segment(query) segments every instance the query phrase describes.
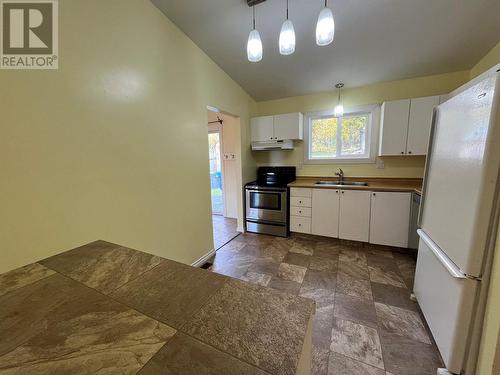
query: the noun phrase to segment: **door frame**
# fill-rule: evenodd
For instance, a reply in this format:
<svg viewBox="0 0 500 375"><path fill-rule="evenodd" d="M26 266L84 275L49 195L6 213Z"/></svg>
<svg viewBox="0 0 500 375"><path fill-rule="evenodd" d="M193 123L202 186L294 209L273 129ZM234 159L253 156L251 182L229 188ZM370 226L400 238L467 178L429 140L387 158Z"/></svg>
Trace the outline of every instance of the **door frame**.
<svg viewBox="0 0 500 375"><path fill-rule="evenodd" d="M221 175L222 185L222 198L223 204L222 217L226 217L227 212L226 210L225 193L226 189L225 184L225 166L224 159L223 154L224 156L223 135L223 126L218 123L216 124L208 124L208 129L207 136L211 133L219 133L220 156L221 164L221 171L222 177ZM214 213L212 210L212 216Z"/></svg>

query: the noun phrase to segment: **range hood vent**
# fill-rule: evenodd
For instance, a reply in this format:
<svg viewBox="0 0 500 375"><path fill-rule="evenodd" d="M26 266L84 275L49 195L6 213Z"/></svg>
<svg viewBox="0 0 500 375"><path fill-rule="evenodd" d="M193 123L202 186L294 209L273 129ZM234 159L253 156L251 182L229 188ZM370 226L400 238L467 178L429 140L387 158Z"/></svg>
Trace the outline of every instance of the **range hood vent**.
<svg viewBox="0 0 500 375"><path fill-rule="evenodd" d="M251 145L252 150L256 151L260 151L283 150L293 150L294 148L293 140L284 140L280 141L274 141L256 142L252 142Z"/></svg>

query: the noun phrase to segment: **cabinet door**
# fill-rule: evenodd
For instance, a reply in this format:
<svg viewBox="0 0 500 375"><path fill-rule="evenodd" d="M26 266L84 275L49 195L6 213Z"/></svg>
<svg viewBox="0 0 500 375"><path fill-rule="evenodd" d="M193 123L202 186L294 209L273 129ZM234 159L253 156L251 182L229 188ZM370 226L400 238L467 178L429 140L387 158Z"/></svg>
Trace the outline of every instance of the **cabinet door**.
<svg viewBox="0 0 500 375"><path fill-rule="evenodd" d="M371 192L367 191L341 190L340 199L339 232L339 238L344 239L366 242L368 242L369 238L370 210L370 200Z"/></svg>
<svg viewBox="0 0 500 375"><path fill-rule="evenodd" d="M339 221L339 190L329 189L314 189L312 197L312 216L311 233L317 235L329 237L338 237Z"/></svg>
<svg viewBox="0 0 500 375"><path fill-rule="evenodd" d="M408 132L407 153L410 155L426 155L429 141L432 116L434 107L439 106L440 96L431 96L433 97L428 97L412 99L410 105L410 111Z"/></svg>
<svg viewBox="0 0 500 375"><path fill-rule="evenodd" d="M404 100L392 101L383 103L381 114L381 126L380 137L379 156L402 155L406 154L406 150L408 127L410 104L410 99L406 99Z"/></svg>
<svg viewBox="0 0 500 375"><path fill-rule="evenodd" d="M303 117L302 113L291 113L289 114L285 114L274 116L274 135L277 140L303 140Z"/></svg>
<svg viewBox="0 0 500 375"><path fill-rule="evenodd" d="M264 116L262 117L251 118L251 142L260 142L274 140L274 116Z"/></svg>
<svg viewBox="0 0 500 375"><path fill-rule="evenodd" d="M411 198L411 193L381 192L373 192L371 200L370 243L391 246L407 248L408 244L409 225Z"/></svg>

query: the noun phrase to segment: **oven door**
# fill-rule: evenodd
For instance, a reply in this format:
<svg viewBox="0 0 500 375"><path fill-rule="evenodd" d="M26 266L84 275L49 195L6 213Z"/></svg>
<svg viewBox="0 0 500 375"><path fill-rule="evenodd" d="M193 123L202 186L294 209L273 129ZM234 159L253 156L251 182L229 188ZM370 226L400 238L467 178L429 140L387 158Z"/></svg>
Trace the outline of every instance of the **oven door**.
<svg viewBox="0 0 500 375"><path fill-rule="evenodd" d="M251 188L246 188L246 220L255 220L267 222L286 223L287 217L287 194L286 189L273 189Z"/></svg>

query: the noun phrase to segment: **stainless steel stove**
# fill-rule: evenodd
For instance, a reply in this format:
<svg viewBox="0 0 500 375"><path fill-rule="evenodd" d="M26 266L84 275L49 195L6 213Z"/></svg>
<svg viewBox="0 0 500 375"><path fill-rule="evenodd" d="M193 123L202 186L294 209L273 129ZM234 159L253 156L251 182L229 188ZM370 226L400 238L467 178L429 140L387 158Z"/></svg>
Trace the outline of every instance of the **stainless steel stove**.
<svg viewBox="0 0 500 375"><path fill-rule="evenodd" d="M288 184L296 179L296 167L258 167L257 181L252 182L245 185L246 213L245 212L246 224L246 230L250 232L267 234L285 237L289 235L289 193Z"/></svg>

